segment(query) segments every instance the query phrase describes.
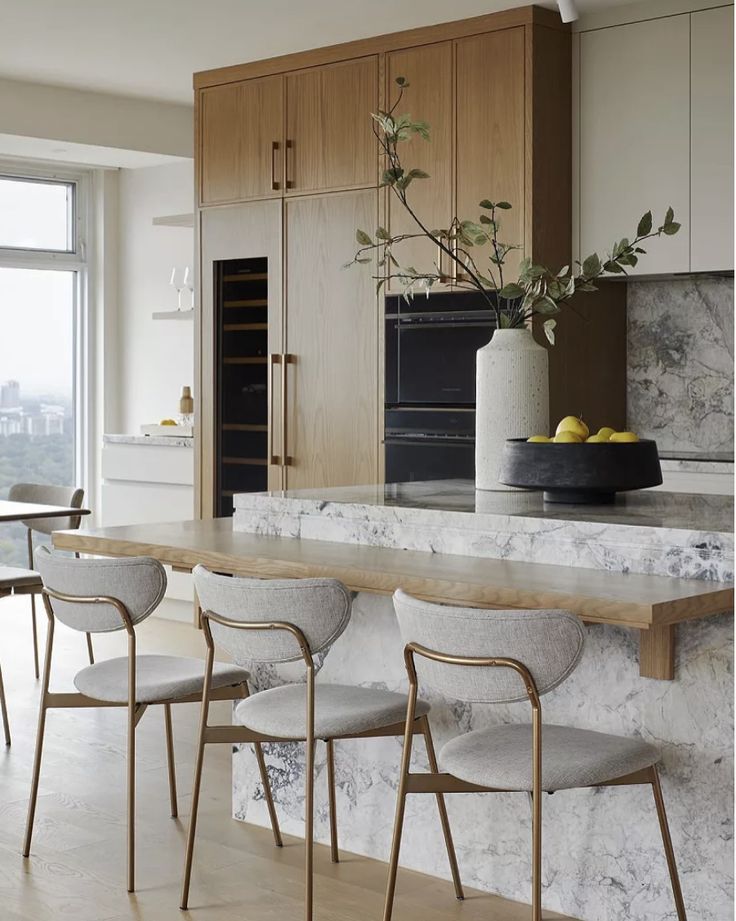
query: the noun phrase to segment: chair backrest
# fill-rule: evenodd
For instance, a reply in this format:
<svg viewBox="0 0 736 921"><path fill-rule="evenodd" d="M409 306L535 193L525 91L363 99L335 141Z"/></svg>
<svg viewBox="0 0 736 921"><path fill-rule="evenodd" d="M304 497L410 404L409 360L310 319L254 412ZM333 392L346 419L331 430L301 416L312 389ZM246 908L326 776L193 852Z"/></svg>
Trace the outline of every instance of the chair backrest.
<svg viewBox="0 0 736 921"><path fill-rule="evenodd" d="M326 651L347 627L351 612L351 595L342 583L334 579L305 579L265 580L217 575L198 565L193 572L195 586L201 608L231 620L249 623L287 622L299 628L305 636L312 655ZM301 659L302 655L295 637L284 630L246 630L224 626L211 622L212 637L240 662L277 664Z"/></svg>
<svg viewBox="0 0 736 921"><path fill-rule="evenodd" d="M404 643L416 643L443 654L467 657L506 657L523 663L531 673L540 695L554 689L572 673L582 654L585 636L583 624L575 614L560 610L493 610L447 606L421 601L399 590L394 595L394 603ZM510 668L456 665L441 663L416 655L414 660L417 674L423 685L445 696L471 702L506 703L529 699L520 675Z"/></svg>
<svg viewBox="0 0 736 921"><path fill-rule="evenodd" d="M82 597L104 596L114 598L124 604L134 624L141 622L154 611L163 598L167 585L165 569L157 560L146 557L79 559L52 551L45 547L38 547L34 554L34 563L47 589L67 595ZM66 625L76 630L93 633L110 632L123 629L124 624L117 609L110 604L72 603L49 598L54 615Z"/></svg>
<svg viewBox="0 0 736 921"><path fill-rule="evenodd" d="M27 502L45 505L54 505L72 508L81 508L84 496L84 490L80 488L39 484L18 483L11 486L7 498L12 501ZM79 528L80 516L74 517L25 520L21 522L28 528L39 533L50 534L56 530L67 530Z"/></svg>

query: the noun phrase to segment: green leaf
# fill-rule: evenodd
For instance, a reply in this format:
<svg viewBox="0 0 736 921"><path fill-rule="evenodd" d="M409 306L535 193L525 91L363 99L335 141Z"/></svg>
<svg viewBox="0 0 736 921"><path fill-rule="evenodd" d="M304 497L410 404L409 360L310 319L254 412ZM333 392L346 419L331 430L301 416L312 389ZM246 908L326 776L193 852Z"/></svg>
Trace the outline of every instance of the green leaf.
<svg viewBox="0 0 736 921"><path fill-rule="evenodd" d="M664 224L663 231L666 235L674 235L680 230L681 224L677 222L672 221Z"/></svg>
<svg viewBox="0 0 736 921"><path fill-rule="evenodd" d="M652 228L652 214L650 210L647 213L643 215L639 222L637 229L637 237L645 236L651 232Z"/></svg>
<svg viewBox="0 0 736 921"><path fill-rule="evenodd" d="M667 210L664 221L664 225L672 224L674 220L674 212L672 207L670 206Z"/></svg>
<svg viewBox="0 0 736 921"><path fill-rule="evenodd" d="M512 206L509 202L506 201L496 202L496 207L503 210L509 210L513 207Z"/></svg>
<svg viewBox="0 0 736 921"><path fill-rule="evenodd" d="M560 309L554 301L548 296L544 295L534 302L533 308L535 312L544 315L560 313Z"/></svg>
<svg viewBox="0 0 736 921"><path fill-rule="evenodd" d="M409 87L410 85L404 76L397 76L395 79L395 83L399 86L405 88Z"/></svg>
<svg viewBox="0 0 736 921"><path fill-rule="evenodd" d="M624 268L615 261L609 260L604 264L603 269L606 273L617 274L625 273Z"/></svg>
<svg viewBox="0 0 736 921"><path fill-rule="evenodd" d="M356 238L357 242L363 246L369 246L373 244L373 241L369 235L364 231L359 228L356 232Z"/></svg>
<svg viewBox="0 0 736 921"><path fill-rule="evenodd" d="M500 297L507 299L516 299L524 296L524 289L516 283L508 283L500 291Z"/></svg>
<svg viewBox="0 0 736 921"><path fill-rule="evenodd" d="M481 223L485 225L489 225L493 224L493 223L492 219L488 216L484 214L482 214L479 219Z"/></svg>
<svg viewBox="0 0 736 921"><path fill-rule="evenodd" d="M583 274L587 277L593 277L599 274L601 270L601 261L597 253L594 253L587 257L583 262L582 269Z"/></svg>
<svg viewBox="0 0 736 921"><path fill-rule="evenodd" d="M487 210L491 210L496 206L488 199L484 199L479 202L479 206Z"/></svg>
<svg viewBox="0 0 736 921"><path fill-rule="evenodd" d="M368 264L372 261L371 258L367 257L356 257L355 262L361 264Z"/></svg>
<svg viewBox="0 0 736 921"><path fill-rule="evenodd" d="M560 278L567 276L570 270L570 265L566 265L557 273L557 277Z"/></svg>
<svg viewBox="0 0 736 921"><path fill-rule="evenodd" d="M543 326L544 332L547 339L551 345L555 345L555 335L554 330L556 326L556 320L552 319L548 319L544 321Z"/></svg>
<svg viewBox="0 0 736 921"><path fill-rule="evenodd" d="M379 294L381 290L384 285L386 280L385 278L381 278L377 283L376 288L376 294Z"/></svg>
<svg viewBox="0 0 736 921"><path fill-rule="evenodd" d="M424 171L420 169L415 168L410 170L408 176L414 179L426 179L430 178L429 174Z"/></svg>
<svg viewBox="0 0 736 921"><path fill-rule="evenodd" d="M391 239L390 234L383 227L379 226L376 230L375 235L377 239L387 241Z"/></svg>

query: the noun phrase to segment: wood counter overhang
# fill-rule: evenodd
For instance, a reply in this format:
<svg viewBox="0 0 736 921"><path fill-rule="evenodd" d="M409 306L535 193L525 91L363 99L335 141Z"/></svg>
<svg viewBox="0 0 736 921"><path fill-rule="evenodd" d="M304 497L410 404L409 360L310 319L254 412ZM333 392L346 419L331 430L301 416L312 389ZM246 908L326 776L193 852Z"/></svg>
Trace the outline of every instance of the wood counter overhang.
<svg viewBox="0 0 736 921"><path fill-rule="evenodd" d="M734 590L731 584L519 562L281 537L267 537L233 530L231 518L53 532L53 543L56 548L103 556L148 555L180 571L191 571L198 563L222 573L261 578L333 577L342 580L351 590L390 595L398 586L410 593L436 602L495 608L562 608L572 611L588 623L610 624L640 630L640 675L664 680L674 678L675 625L679 622L723 613L733 609Z"/></svg>

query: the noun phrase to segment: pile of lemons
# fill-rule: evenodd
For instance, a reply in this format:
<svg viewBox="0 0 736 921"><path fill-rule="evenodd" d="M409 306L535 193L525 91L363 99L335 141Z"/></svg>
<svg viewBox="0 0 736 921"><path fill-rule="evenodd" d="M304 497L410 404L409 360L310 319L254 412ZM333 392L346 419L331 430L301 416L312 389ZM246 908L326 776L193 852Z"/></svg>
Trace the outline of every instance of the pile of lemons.
<svg viewBox="0 0 736 921"><path fill-rule="evenodd" d="M596 434L591 435L588 426L581 418L574 416L567 416L560 421L552 438L545 435L534 435L526 440L530 443L635 443L639 441L638 435L630 431L617 431L607 426L600 428Z"/></svg>

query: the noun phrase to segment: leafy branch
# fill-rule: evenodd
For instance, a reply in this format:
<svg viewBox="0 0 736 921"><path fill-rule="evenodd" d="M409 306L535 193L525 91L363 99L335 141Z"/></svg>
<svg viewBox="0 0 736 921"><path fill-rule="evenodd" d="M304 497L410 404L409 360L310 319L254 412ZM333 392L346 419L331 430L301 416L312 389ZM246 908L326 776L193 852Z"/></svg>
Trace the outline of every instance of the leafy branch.
<svg viewBox="0 0 736 921"><path fill-rule="evenodd" d="M361 228L355 233L359 249L346 267L376 262L379 273L374 275L378 292L388 280L397 280L407 301L423 291L427 296L436 284L448 284L480 293L494 314L497 328L524 328L534 316L545 316L543 326L549 342L554 343L555 316L577 291L596 291L595 281L605 275L626 274L646 252L640 244L655 237L675 234L681 229L670 206L662 223L654 230L652 213L648 211L640 220L633 239L624 238L614 244L603 260L597 253L555 272L526 258L521 261L516 281L505 283L504 270L508 254L522 248L521 244L504 242L500 235L501 227L500 214L513 208L510 202L484 199L478 203L481 210L477 221L453 218L447 228L431 229L422 221L409 199L408 190L414 181L431 178L424 170L403 166L400 147L415 137L430 141L430 127L426 122L412 119L411 114L396 114L410 83L403 77L396 77L398 92L393 105L372 115L372 128L384 157L381 185L388 188L414 223L417 232L393 235L379 225L373 236ZM427 239L435 245L439 258L430 268L422 270L400 263L393 248L411 239ZM451 277L442 272L443 254L453 266ZM488 267L482 270L478 264L483 257L487 259Z"/></svg>

